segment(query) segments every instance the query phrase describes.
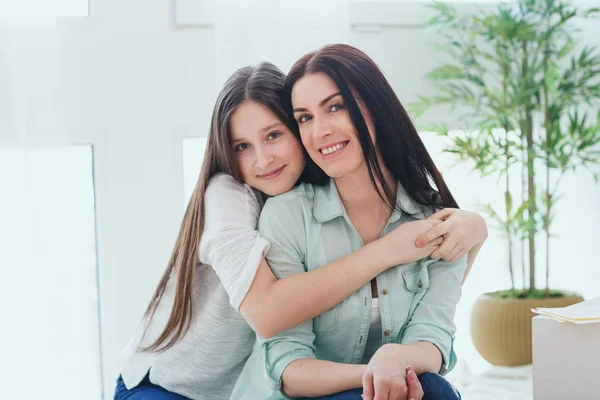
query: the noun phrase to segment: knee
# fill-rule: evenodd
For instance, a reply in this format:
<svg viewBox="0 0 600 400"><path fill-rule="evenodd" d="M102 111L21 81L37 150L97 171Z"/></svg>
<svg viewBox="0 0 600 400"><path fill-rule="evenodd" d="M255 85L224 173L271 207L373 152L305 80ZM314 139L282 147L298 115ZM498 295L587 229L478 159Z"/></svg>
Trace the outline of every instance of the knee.
<svg viewBox="0 0 600 400"><path fill-rule="evenodd" d="M443 377L434 373L425 373L418 376L420 382L423 389L424 395L423 400L454 400L461 399L460 395L456 389Z"/></svg>

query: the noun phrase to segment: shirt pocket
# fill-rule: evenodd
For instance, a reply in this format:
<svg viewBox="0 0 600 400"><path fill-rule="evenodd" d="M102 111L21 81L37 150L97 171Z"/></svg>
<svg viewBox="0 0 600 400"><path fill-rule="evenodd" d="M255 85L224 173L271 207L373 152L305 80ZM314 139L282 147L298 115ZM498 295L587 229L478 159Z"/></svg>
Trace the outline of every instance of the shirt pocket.
<svg viewBox="0 0 600 400"><path fill-rule="evenodd" d="M318 316L314 319L313 324L313 333L334 333L337 329L340 310L342 303L340 303L333 308Z"/></svg>
<svg viewBox="0 0 600 400"><path fill-rule="evenodd" d="M402 273L404 284L409 295L423 294L430 286L428 270L426 264L420 264L419 268L414 270L407 271Z"/></svg>

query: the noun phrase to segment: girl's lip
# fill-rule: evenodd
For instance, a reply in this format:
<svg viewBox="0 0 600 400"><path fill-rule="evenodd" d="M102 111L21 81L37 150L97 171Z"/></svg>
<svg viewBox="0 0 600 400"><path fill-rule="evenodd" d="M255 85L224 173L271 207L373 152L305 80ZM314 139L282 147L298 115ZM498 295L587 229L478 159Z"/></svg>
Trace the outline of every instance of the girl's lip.
<svg viewBox="0 0 600 400"><path fill-rule="evenodd" d="M269 179L273 179L279 176L284 168L286 167L284 166L283 166L279 168L266 174L260 175L259 175L261 178L269 180Z"/></svg>

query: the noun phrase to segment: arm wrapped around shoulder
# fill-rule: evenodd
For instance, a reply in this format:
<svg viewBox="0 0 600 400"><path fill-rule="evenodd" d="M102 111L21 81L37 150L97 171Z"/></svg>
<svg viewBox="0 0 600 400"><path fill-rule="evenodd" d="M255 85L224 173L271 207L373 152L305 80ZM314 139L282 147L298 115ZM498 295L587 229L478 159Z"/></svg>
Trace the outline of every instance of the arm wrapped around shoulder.
<svg viewBox="0 0 600 400"><path fill-rule="evenodd" d="M203 263L210 265L216 272L229 296L231 305L237 310L249 290L259 265L269 248L269 242L260 235L257 229L257 222L260 211L254 193L244 185L237 182L231 176L222 174L211 179L206 190L204 201L205 222L199 248L199 260Z"/></svg>

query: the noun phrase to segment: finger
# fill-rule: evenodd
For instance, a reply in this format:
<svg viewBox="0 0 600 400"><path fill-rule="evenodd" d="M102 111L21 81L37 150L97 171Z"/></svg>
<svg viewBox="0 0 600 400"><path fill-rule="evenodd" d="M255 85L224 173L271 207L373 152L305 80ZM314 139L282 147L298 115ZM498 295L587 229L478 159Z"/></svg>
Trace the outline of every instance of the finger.
<svg viewBox="0 0 600 400"><path fill-rule="evenodd" d="M415 400L420 399L420 384L416 378L416 375L413 370L411 366L407 367L407 372L406 379L408 391L406 398L410 400Z"/></svg>
<svg viewBox="0 0 600 400"><path fill-rule="evenodd" d="M449 262L461 251L462 251L462 246L461 248L460 244L457 244L448 254L444 259L444 261Z"/></svg>
<svg viewBox="0 0 600 400"><path fill-rule="evenodd" d="M454 255L450 261L451 262L456 262L462 258L467 252L467 250L466 249L462 249L462 250L455 255Z"/></svg>
<svg viewBox="0 0 600 400"><path fill-rule="evenodd" d="M435 259L444 259L457 244L457 240L453 237L447 236L449 237L444 238L444 240L440 247L433 252L430 256L430 258Z"/></svg>
<svg viewBox="0 0 600 400"><path fill-rule="evenodd" d="M443 220L447 219L450 215L454 213L457 209L453 208L445 208L440 211L431 215L426 219L434 219Z"/></svg>
<svg viewBox="0 0 600 400"><path fill-rule="evenodd" d="M401 395L401 387L398 385L392 385L392 386L389 392L388 399L391 400L403 400L406 398L402 398Z"/></svg>
<svg viewBox="0 0 600 400"><path fill-rule="evenodd" d="M442 223L432 228L418 238L415 243L417 247L422 247L426 245L433 240L439 237L444 235L448 231L449 227L447 223Z"/></svg>
<svg viewBox="0 0 600 400"><path fill-rule="evenodd" d="M362 380L363 390L363 394L362 396L364 400L373 400L375 394L374 390L373 381L373 376L371 372L366 372L363 376Z"/></svg>
<svg viewBox="0 0 600 400"><path fill-rule="evenodd" d="M388 400L389 398L389 391L391 387L392 383L391 380L386 379L381 381L381 379L374 382L375 394L374 400Z"/></svg>
<svg viewBox="0 0 600 400"><path fill-rule="evenodd" d="M433 250L437 249L442 243L443 243L444 239L443 237L439 237L435 239L426 246L427 247L431 248Z"/></svg>

